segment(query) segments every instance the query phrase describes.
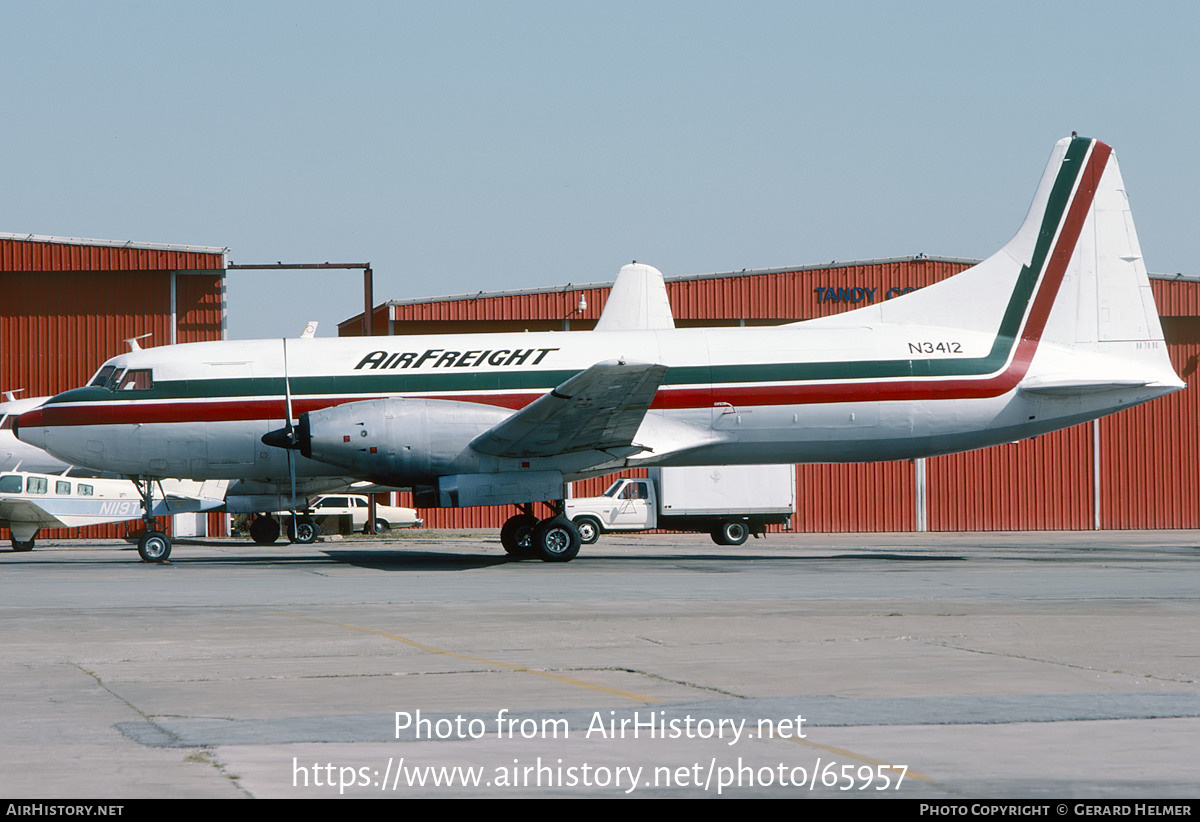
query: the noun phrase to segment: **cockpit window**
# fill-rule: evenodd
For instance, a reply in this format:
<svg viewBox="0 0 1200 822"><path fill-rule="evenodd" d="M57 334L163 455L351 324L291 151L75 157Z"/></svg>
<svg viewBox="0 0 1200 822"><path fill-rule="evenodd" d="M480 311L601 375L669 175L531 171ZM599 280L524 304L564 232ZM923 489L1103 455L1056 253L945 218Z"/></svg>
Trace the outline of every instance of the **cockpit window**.
<svg viewBox="0 0 1200 822"><path fill-rule="evenodd" d="M112 365L105 365L98 371L89 384L89 386L102 387L106 386L109 379L116 372L116 367Z"/></svg>
<svg viewBox="0 0 1200 822"><path fill-rule="evenodd" d="M13 422L16 415L0 415L0 430L11 430L13 427Z"/></svg>
<svg viewBox="0 0 1200 822"><path fill-rule="evenodd" d="M0 477L0 493L20 493L22 489L22 477L18 475L5 475Z"/></svg>
<svg viewBox="0 0 1200 822"><path fill-rule="evenodd" d="M131 390L146 390L151 388L153 384L151 369L129 369L123 373L118 384L118 390L122 391Z"/></svg>

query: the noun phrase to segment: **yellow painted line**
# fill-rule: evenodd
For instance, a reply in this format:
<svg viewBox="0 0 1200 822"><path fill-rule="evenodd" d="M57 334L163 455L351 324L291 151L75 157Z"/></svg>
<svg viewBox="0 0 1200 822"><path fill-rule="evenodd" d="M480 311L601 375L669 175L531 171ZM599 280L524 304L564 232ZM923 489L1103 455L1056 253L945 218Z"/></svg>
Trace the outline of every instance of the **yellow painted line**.
<svg viewBox="0 0 1200 822"><path fill-rule="evenodd" d="M581 680L521 665L472 656L430 646L399 635L363 627L315 619L295 614L287 614L292 618L318 624L322 624L384 637L420 650L431 653L535 675L586 689L597 691L641 702L655 703L661 701L642 694L606 687Z"/></svg>
<svg viewBox="0 0 1200 822"><path fill-rule="evenodd" d="M786 736L774 735L773 738L780 739L860 761L867 764L878 766L897 772L902 771L895 764L886 762L868 757L849 750L813 742L807 739L794 736ZM934 782L931 778L911 769L906 769L904 778L927 782Z"/></svg>

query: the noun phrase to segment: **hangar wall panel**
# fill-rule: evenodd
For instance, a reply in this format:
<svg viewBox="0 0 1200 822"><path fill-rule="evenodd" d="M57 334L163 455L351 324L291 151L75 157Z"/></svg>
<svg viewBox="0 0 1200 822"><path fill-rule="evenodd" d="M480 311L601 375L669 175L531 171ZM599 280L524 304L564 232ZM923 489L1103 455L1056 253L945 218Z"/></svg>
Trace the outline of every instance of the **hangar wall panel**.
<svg viewBox="0 0 1200 822"><path fill-rule="evenodd" d="M793 521L793 530L807 532L877 532L913 530L916 526L916 492L915 473L911 461L873 463L797 465L797 511Z"/></svg>
<svg viewBox="0 0 1200 822"><path fill-rule="evenodd" d="M1196 364L1200 361L1200 317L1167 317L1162 321L1174 370L1188 383L1188 389L1100 420L1101 510L1101 527L1119 529L1148 528L1200 528L1200 392L1200 375Z"/></svg>
<svg viewBox="0 0 1200 822"><path fill-rule="evenodd" d="M0 359L0 387L25 389L24 397L51 394L84 384L104 360L128 349L123 340L148 333L152 335L143 345L170 341L170 281L161 271L132 271L102 275L92 271L26 272L0 271L0 293L5 294L5 310L0 316L0 344L6 355Z"/></svg>
<svg viewBox="0 0 1200 822"><path fill-rule="evenodd" d="M1083 530L1093 528L1093 515L1091 426L1086 424L1016 443L997 446L977 451L927 459L928 492L928 528L933 531L1021 530Z"/></svg>
<svg viewBox="0 0 1200 822"><path fill-rule="evenodd" d="M220 339L223 322L224 295L223 290L223 273L206 271L193 274L176 273L176 342L180 343L206 341Z"/></svg>

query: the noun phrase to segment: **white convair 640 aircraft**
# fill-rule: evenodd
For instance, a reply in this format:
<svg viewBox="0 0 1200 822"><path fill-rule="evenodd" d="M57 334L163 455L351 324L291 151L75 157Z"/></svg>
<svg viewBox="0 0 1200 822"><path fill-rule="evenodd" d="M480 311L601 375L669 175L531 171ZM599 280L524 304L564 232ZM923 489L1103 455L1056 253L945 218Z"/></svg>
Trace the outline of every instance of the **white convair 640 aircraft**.
<svg viewBox="0 0 1200 822"><path fill-rule="evenodd" d="M1005 443L1077 424L1183 388L1170 364L1120 174L1109 145L1075 136L1057 143L1021 230L997 254L965 272L909 295L838 315L770 328L674 329L660 273L639 264L623 267L595 331L196 343L131 352L108 360L88 387L61 394L19 420L19 437L73 463L139 477L244 478L278 484L346 476L415 489L419 506L518 505L501 534L506 550L564 562L578 553L578 534L560 512L565 482L634 466L874 461L929 456ZM538 521L531 512L535 501L549 501L560 514Z"/></svg>

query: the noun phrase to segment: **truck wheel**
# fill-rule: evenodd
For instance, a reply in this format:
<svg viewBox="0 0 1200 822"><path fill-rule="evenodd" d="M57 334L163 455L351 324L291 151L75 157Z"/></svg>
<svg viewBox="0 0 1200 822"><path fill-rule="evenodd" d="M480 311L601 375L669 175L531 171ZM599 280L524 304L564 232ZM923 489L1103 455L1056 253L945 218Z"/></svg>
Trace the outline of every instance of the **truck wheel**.
<svg viewBox="0 0 1200 822"><path fill-rule="evenodd" d="M579 535L579 540L581 544L588 545L594 544L598 541L601 531L599 523L596 519L588 516L582 516L573 521Z"/></svg>
<svg viewBox="0 0 1200 822"><path fill-rule="evenodd" d="M502 527L500 534L501 542L507 554L515 558L529 556L531 552L533 530L537 523L537 518L531 515L518 514L508 519Z"/></svg>
<svg viewBox="0 0 1200 822"><path fill-rule="evenodd" d="M719 522L714 528L711 535L714 542L719 545L740 545L746 542L749 534L749 530L745 522L737 520Z"/></svg>
<svg viewBox="0 0 1200 822"><path fill-rule="evenodd" d="M578 554L580 546L580 535L572 522L564 516L557 516L541 521L533 530L533 547L537 556L545 562L568 562Z"/></svg>

